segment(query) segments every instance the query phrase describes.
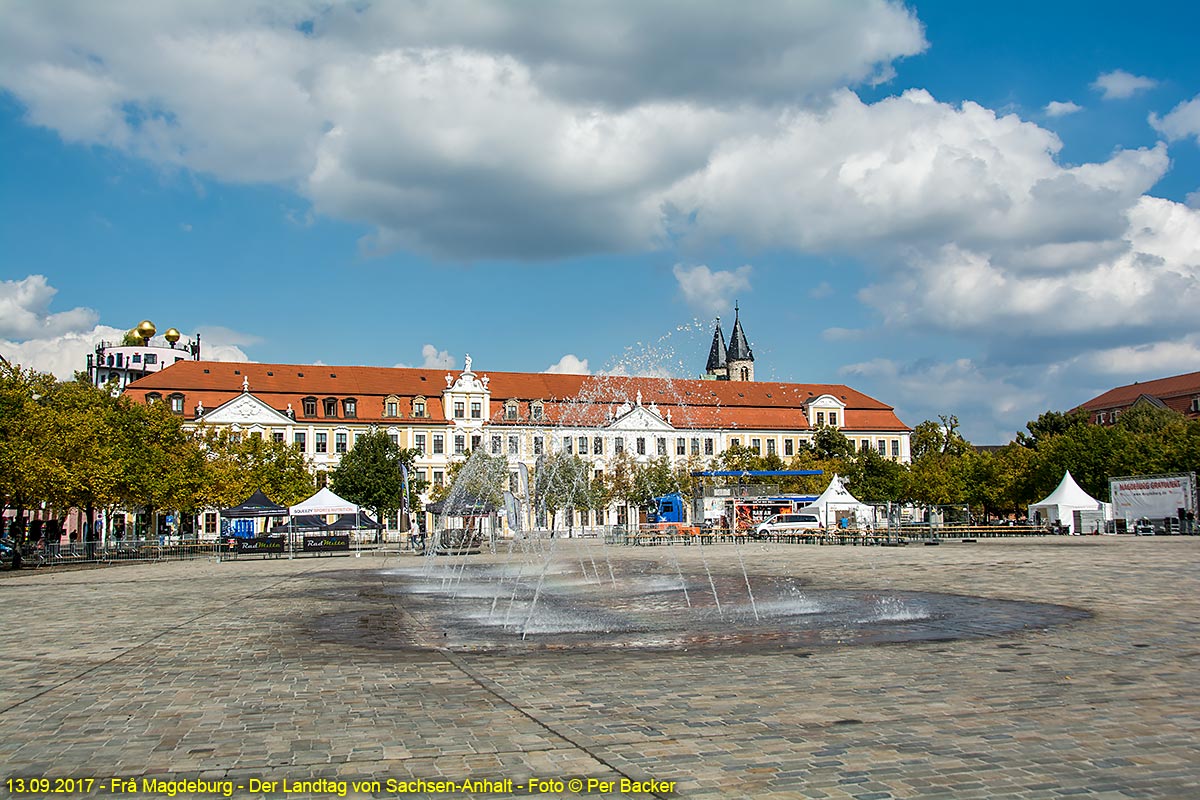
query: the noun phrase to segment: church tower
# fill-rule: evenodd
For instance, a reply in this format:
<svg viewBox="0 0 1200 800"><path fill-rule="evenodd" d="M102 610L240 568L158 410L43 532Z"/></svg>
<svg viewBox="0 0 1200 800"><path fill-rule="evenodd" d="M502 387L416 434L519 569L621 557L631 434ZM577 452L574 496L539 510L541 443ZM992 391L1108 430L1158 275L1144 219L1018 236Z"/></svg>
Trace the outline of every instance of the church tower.
<svg viewBox="0 0 1200 800"><path fill-rule="evenodd" d="M754 381L754 358L743 330L740 323L739 307L735 304L735 322L726 357L728 380L733 381L750 382Z"/></svg>
<svg viewBox="0 0 1200 800"><path fill-rule="evenodd" d="M705 377L709 379L728 380L726 346L718 315L709 355L707 360Z"/></svg>

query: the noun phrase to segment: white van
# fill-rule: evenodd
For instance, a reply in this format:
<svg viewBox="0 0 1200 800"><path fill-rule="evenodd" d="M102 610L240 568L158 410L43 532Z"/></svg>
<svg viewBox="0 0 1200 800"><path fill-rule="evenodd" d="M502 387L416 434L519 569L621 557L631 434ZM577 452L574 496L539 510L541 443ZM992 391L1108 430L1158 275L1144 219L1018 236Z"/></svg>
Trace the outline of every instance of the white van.
<svg viewBox="0 0 1200 800"><path fill-rule="evenodd" d="M772 535L798 533L806 531L814 531L822 528L820 520L816 515L809 513L785 513L772 516L756 527L754 532L756 537L763 538Z"/></svg>

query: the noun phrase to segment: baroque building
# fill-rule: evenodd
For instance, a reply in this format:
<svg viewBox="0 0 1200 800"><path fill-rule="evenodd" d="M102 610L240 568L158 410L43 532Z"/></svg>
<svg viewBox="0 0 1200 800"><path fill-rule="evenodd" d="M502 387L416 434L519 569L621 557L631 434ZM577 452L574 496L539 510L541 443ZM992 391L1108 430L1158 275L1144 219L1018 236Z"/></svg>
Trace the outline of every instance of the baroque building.
<svg viewBox="0 0 1200 800"><path fill-rule="evenodd" d="M384 430L398 445L418 451L414 468L433 486L445 481L450 465L475 449L506 457L514 476L520 463L532 469L543 455L564 452L582 457L595 474L602 474L621 453L643 464L660 457L700 468L735 444L787 460L824 424L840 429L859 449L874 448L890 459L909 461L909 431L892 407L844 385L753 382L753 358L737 318L725 367L737 363L739 372L720 381L511 372L476 373L469 355L462 371L402 368L179 361L130 385L125 393L138 402L164 402L192 428L223 427L243 436L269 437L302 449L319 477L334 468L360 435L373 428ZM624 524L624 508L615 506L579 520L580 525ZM206 515L202 529L215 533L216 515Z"/></svg>

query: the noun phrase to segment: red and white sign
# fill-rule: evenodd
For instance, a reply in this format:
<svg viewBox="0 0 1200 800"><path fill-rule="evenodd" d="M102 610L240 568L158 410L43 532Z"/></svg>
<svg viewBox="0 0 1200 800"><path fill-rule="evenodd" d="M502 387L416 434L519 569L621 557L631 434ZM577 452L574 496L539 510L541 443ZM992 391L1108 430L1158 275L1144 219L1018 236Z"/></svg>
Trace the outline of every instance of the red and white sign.
<svg viewBox="0 0 1200 800"><path fill-rule="evenodd" d="M1181 473L1177 474L1135 476L1109 479L1114 517L1132 521L1143 518L1156 519L1176 516L1180 508L1195 512L1195 473Z"/></svg>

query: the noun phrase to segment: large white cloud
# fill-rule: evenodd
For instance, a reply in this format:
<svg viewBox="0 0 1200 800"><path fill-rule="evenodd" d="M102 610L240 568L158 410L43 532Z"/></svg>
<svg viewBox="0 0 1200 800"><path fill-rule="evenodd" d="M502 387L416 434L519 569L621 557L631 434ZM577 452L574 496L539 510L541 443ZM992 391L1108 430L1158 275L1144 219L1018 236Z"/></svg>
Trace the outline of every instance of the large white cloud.
<svg viewBox="0 0 1200 800"><path fill-rule="evenodd" d="M687 305L710 314L717 314L728 307L740 294L751 290L752 265L744 265L733 270L712 270L706 265L686 266L678 263L672 270Z"/></svg>

